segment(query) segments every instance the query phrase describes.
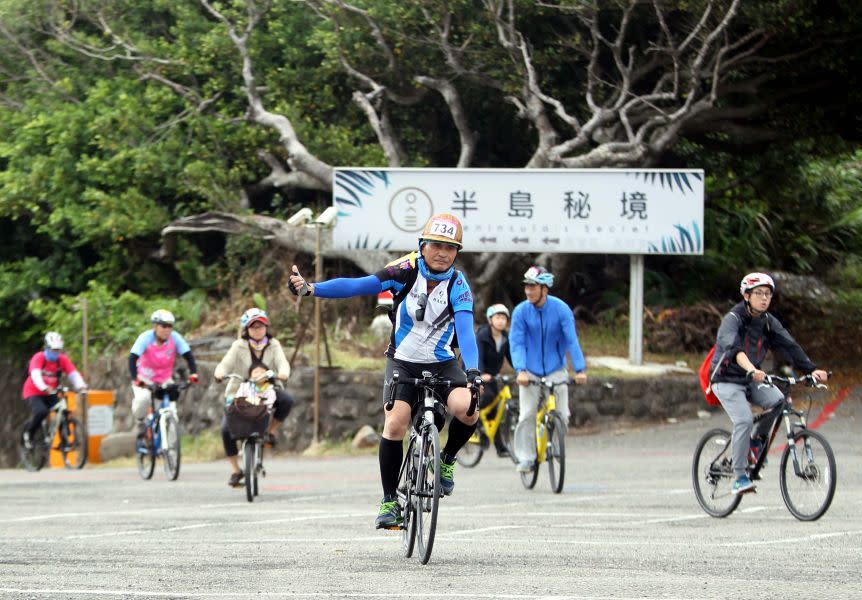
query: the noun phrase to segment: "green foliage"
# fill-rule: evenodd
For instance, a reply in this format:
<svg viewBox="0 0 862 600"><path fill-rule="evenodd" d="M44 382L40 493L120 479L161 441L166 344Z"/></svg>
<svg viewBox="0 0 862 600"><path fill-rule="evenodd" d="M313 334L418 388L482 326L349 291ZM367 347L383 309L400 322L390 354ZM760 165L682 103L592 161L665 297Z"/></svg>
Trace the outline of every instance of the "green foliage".
<svg viewBox="0 0 862 600"><path fill-rule="evenodd" d="M150 314L159 308L171 311L177 318L176 329L181 332L193 329L199 325L201 314L207 302L205 294L198 290L189 291L177 298L159 297L144 297L129 291L115 294L106 285L92 280L84 292L74 295L63 295L57 300L36 299L30 302L27 309L39 321L28 333L34 337L43 335L45 329L59 331L65 338L67 347L73 355L80 356L83 345L83 307L86 300L89 341L89 356L91 360L102 355L128 349L141 332L151 327L149 320Z"/></svg>

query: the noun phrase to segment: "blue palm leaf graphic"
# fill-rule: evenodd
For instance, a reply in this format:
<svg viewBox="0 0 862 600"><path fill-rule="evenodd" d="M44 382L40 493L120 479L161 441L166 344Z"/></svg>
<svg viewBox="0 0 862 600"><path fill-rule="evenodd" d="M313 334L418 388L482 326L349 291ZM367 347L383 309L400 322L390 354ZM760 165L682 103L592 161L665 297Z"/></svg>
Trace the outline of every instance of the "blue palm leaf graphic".
<svg viewBox="0 0 862 600"><path fill-rule="evenodd" d="M387 171L373 170L337 170L335 178L335 186L337 190L335 201L339 204L359 208L363 207L363 201L373 197L378 183L382 182L387 189L390 183ZM339 216L347 217L351 215L343 205L343 210L339 211Z"/></svg>
<svg viewBox="0 0 862 600"><path fill-rule="evenodd" d="M679 254L684 253L697 253L701 251L702 247L702 241L698 224L693 220L689 229L681 224L675 224L676 236L672 235L662 236L660 243L661 250L659 250L659 243L648 243L648 252L653 253Z"/></svg>
<svg viewBox="0 0 862 600"><path fill-rule="evenodd" d="M694 190L689 180L689 176L698 180L702 179L699 173L673 172L668 173L644 172L635 172L630 174L637 178L642 178L645 183L655 184L656 178L658 178L659 183L662 188L668 187L673 192L675 187L685 195L687 189L693 192Z"/></svg>

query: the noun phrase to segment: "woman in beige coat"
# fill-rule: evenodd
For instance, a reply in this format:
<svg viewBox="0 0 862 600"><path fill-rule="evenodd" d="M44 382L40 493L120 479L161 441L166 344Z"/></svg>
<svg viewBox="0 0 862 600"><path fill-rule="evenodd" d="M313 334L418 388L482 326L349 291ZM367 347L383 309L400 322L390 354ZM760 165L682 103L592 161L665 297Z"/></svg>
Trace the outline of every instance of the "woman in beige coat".
<svg viewBox="0 0 862 600"><path fill-rule="evenodd" d="M280 342L271 335L269 328L269 320L266 312L256 308L245 311L240 319L241 337L234 341L227 353L215 369L214 378L221 383L228 374L236 374L247 379L254 368L261 367L273 372L276 378L283 383L287 381L290 375L290 367ZM284 389L277 389L273 415L266 437L266 442L274 446L276 433L288 415L294 403L293 397ZM233 487L241 487L244 474L238 464L238 448L228 429L226 417L222 423L221 431L225 452L232 468L232 472L228 484ZM233 397L241 381L231 379L226 387L225 397Z"/></svg>

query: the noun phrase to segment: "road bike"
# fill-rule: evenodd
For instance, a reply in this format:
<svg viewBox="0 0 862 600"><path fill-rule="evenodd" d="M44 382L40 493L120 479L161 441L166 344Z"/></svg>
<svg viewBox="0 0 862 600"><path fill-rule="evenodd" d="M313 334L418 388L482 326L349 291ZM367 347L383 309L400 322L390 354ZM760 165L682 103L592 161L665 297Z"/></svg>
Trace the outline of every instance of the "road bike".
<svg viewBox="0 0 862 600"><path fill-rule="evenodd" d="M749 453L748 475L751 480L758 480L767 460L767 456L783 422L787 431L779 465L779 485L784 503L793 516L802 521L812 521L821 517L830 506L836 487L836 465L832 449L823 435L808 428L806 414L794 407L789 391L792 386L800 384L823 389L828 386L816 382L810 374L800 378L767 375L766 383L779 387L785 395L775 412L767 411L756 416L754 420L758 422L772 414L780 414L775 420L762 450L755 456ZM697 444L692 465L692 476L695 495L701 507L711 516L721 518L730 515L741 502L742 494L735 495L731 493L733 483L731 431L719 428L707 432Z"/></svg>
<svg viewBox="0 0 862 600"><path fill-rule="evenodd" d="M501 444L515 461L512 445L514 429L517 424L517 409L512 407L512 397L510 385L514 378L507 375L498 375L494 377L501 386L493 401L488 406L479 409L479 419L474 433L458 454L458 463L466 467L473 467L478 464L484 453L491 445L499 433Z"/></svg>
<svg viewBox="0 0 862 600"><path fill-rule="evenodd" d="M540 386L540 392L535 423L536 435L536 457L529 471L519 473L524 488L531 489L536 485L540 464L547 462L551 488L554 493L560 493L563 489L565 474L565 442L566 424L556 409L556 397L554 391L555 387L561 385L568 385L575 382L571 379L560 382L552 382L543 376L540 380L530 380L529 385L535 385Z"/></svg>
<svg viewBox="0 0 862 600"><path fill-rule="evenodd" d="M240 452L244 465L246 498L251 503L259 493L259 485L258 478L267 476L263 463L263 455L264 435L268 428L272 414L272 409L263 405L255 405L248 402L243 398L231 399L226 411L228 428L233 438L242 442ZM235 379L241 382L246 381L253 384L254 382L236 374L228 374L227 378ZM276 378L270 371L267 377L273 384Z"/></svg>
<svg viewBox="0 0 862 600"><path fill-rule="evenodd" d="M146 386L151 393L150 404L145 421L145 431L143 437L139 438L136 445L136 450L138 471L143 480L149 480L153 475L157 457L162 457L166 476L171 482L178 478L181 460L181 434L175 401L170 399L177 396L191 385L189 381L178 383L150 384Z"/></svg>
<svg viewBox="0 0 862 600"><path fill-rule="evenodd" d="M26 471L37 472L47 464L51 449L61 452L65 468L82 469L86 463L88 454L88 438L85 426L71 414L66 399L68 388L63 386L57 390L58 403L51 409L52 413L45 419L31 440L29 449L24 442L24 432L31 419L25 422L19 433L19 456ZM86 391L79 393L78 398L86 398ZM56 445L52 445L56 439Z"/></svg>
<svg viewBox="0 0 862 600"><path fill-rule="evenodd" d="M401 530L402 547L406 557L411 557L418 539L419 554L422 564L427 564L430 559L435 536L439 502L441 495L440 470L440 449L439 430L445 422L446 410L436 391L440 390L446 394L451 387L466 387L467 383L458 383L448 379L435 377L429 371L423 371L421 378L400 377L397 369L393 374L389 397L385 405L386 410L391 410L394 404L397 384L409 384L420 388L422 400L410 431L410 436L399 474L397 496L403 522L396 528ZM474 415L478 401L479 386L471 387L471 402L467 412L467 416Z"/></svg>

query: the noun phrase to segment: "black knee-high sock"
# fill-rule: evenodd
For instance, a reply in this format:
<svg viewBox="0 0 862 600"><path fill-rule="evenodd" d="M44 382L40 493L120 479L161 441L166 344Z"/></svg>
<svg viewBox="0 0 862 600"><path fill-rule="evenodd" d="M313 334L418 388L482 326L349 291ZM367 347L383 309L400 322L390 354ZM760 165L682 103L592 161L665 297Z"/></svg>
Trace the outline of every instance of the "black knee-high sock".
<svg viewBox="0 0 862 600"><path fill-rule="evenodd" d="M390 440L384 437L381 440L379 448L379 461L384 498L387 501L394 500L396 496L396 491L398 480L398 476L403 457L402 440Z"/></svg>
<svg viewBox="0 0 862 600"><path fill-rule="evenodd" d="M453 417L449 426L447 442L442 453L448 456L450 462L453 461L457 453L471 437L476 428L476 424L468 425Z"/></svg>

